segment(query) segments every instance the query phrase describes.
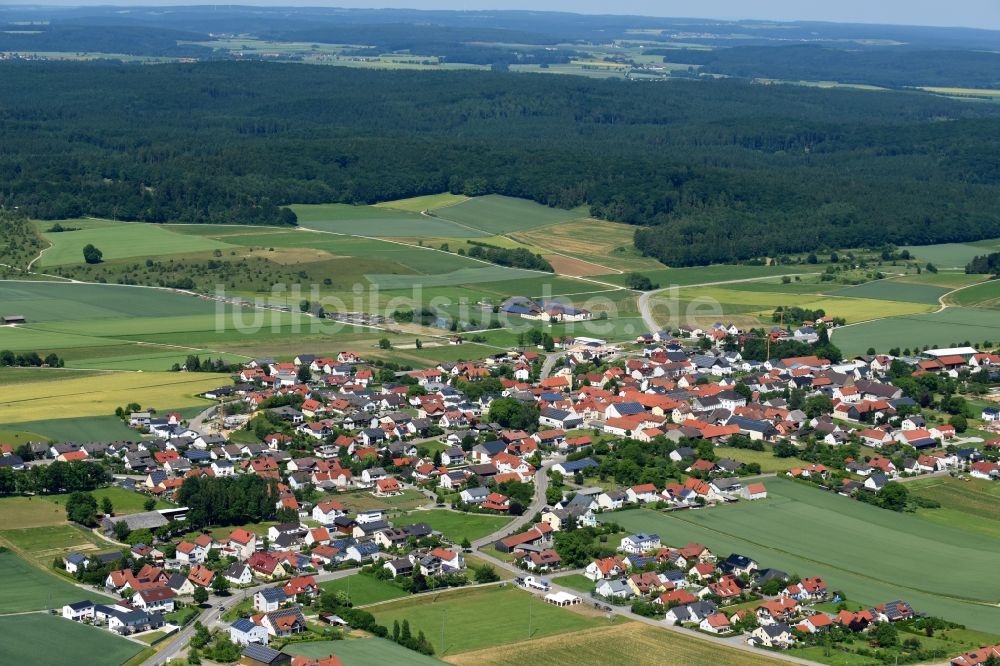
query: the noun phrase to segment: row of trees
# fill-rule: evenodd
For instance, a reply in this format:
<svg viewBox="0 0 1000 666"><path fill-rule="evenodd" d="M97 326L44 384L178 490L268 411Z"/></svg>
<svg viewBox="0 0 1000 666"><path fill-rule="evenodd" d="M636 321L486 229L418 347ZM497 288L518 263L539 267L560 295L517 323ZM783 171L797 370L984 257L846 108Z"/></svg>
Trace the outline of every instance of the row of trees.
<svg viewBox="0 0 1000 666"><path fill-rule="evenodd" d="M38 352L29 352L15 353L9 350L2 350L0 353L0 366L5 367L40 367L44 365L50 367L64 367L64 360L52 351L43 358Z"/></svg>
<svg viewBox="0 0 1000 666"><path fill-rule="evenodd" d="M50 494L80 491L91 491L106 485L112 481L112 476L108 469L98 463L86 461L65 462L55 461L48 465L36 465L15 471L8 467L0 467L0 495L9 495L17 493Z"/></svg>
<svg viewBox="0 0 1000 666"><path fill-rule="evenodd" d="M235 477L212 478L208 477L188 477L176 494L178 503L189 508L186 521L195 529L206 526L231 525L260 522L275 517L278 494L276 481L251 475L242 475Z"/></svg>

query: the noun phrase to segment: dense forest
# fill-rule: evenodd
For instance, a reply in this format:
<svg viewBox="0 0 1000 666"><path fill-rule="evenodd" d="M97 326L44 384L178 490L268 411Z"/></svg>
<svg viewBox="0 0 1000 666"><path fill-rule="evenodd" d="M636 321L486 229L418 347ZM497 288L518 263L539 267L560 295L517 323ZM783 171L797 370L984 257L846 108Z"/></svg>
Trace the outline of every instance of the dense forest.
<svg viewBox="0 0 1000 666"><path fill-rule="evenodd" d="M669 61L704 65L704 71L740 77L790 80L835 81L897 88L911 86L972 87L994 89L1000 87L1000 53L968 50L924 50L890 47L850 50L809 45L782 46L750 46L699 52L687 49L675 54L667 53L664 58Z"/></svg>
<svg viewBox="0 0 1000 666"><path fill-rule="evenodd" d="M637 225L636 246L672 266L776 256L819 248L963 241L1000 236L995 203L1000 197L1000 106L959 102L925 95L756 85L734 80L640 84L543 75L436 72L367 71L270 63L217 62L140 67L107 63L20 63L0 63L0 203L48 220L89 214L129 220L295 224L286 203L369 202L445 191L519 196L562 208L588 203L595 216Z"/></svg>

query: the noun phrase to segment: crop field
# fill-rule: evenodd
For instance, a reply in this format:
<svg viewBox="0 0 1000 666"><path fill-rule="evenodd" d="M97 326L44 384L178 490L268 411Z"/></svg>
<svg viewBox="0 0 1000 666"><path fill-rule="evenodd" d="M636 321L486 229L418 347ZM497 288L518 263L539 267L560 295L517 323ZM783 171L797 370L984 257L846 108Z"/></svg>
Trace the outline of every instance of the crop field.
<svg viewBox="0 0 1000 666"><path fill-rule="evenodd" d="M710 509L668 514L644 509L615 513L613 520L629 531L657 532L667 544L678 545L693 541L702 542L722 557L734 551L756 559L762 567L774 567L803 576L816 575L824 577L833 590L842 590L848 597L863 603L878 603L903 597L917 609L984 631L995 629L1000 621L1000 607L992 606L1000 596L1000 585L990 574L1000 553L1000 541L965 530L959 525L936 525L916 516L891 512L777 477L767 481L769 499ZM938 565L942 561L961 561L962 567L945 571Z"/></svg>
<svg viewBox="0 0 1000 666"><path fill-rule="evenodd" d="M508 587L491 587L420 596L367 608L380 624L391 627L394 621L408 620L414 634L422 630L434 647L437 656L458 653L575 631L605 624L606 620L549 605L530 593ZM532 604L529 624L528 604ZM442 624L444 629L442 642Z"/></svg>
<svg viewBox="0 0 1000 666"><path fill-rule="evenodd" d="M641 623L628 623L600 627L493 648L466 653L446 658L447 662L462 666L491 666L498 663L517 664L531 664L535 666L561 666L570 661L577 666L605 666L612 663L625 663L638 666L687 666L695 664L724 664L728 666L777 666L786 662L768 657L764 651L747 652L735 649L716 641L700 640Z"/></svg>
<svg viewBox="0 0 1000 666"><path fill-rule="evenodd" d="M468 513L462 513L445 509L434 509L425 511L413 511L404 516L394 519L394 524L405 525L416 523L426 523L434 530L441 533L448 539L454 543L460 543L464 537L474 541L501 529L512 520L506 516Z"/></svg>
<svg viewBox="0 0 1000 666"><path fill-rule="evenodd" d="M429 287L486 283L494 284L500 282L516 281L523 279L546 279L537 271L477 263L475 266L458 269L450 272L431 275L412 275L368 274L364 275L370 282L385 290L406 289L415 286Z"/></svg>
<svg viewBox="0 0 1000 666"><path fill-rule="evenodd" d="M964 272L948 271L940 271L936 273L925 271L919 274L912 273L896 278L892 281L919 284L927 284L954 289L970 285L983 280L985 276L965 274Z"/></svg>
<svg viewBox="0 0 1000 666"><path fill-rule="evenodd" d="M634 226L588 218L584 218L512 234L512 238L598 264L608 268L628 271L635 270L661 270L665 267L654 259L644 257L633 248Z"/></svg>
<svg viewBox="0 0 1000 666"><path fill-rule="evenodd" d="M71 550L90 551L101 551L114 550L117 546L80 527L67 523L38 527L14 528L0 531L0 539L4 540L20 552L36 560L45 568L50 565L54 556L62 556Z"/></svg>
<svg viewBox="0 0 1000 666"><path fill-rule="evenodd" d="M637 271L662 287L675 285L680 287L721 282L728 282L740 280L753 280L784 275L820 273L820 269L812 266L788 266L713 265L700 267L682 268L664 268L657 270L645 270ZM623 286L626 286L627 274L614 273L597 277L602 280Z"/></svg>
<svg viewBox="0 0 1000 666"><path fill-rule="evenodd" d="M939 298L949 291L947 288L888 280L879 280L844 288L829 292L831 296L836 296L927 304L935 305L939 302Z"/></svg>
<svg viewBox="0 0 1000 666"><path fill-rule="evenodd" d="M210 314L215 312L215 303L166 290L109 285L35 281L27 282L5 281L0 283L0 302L4 303L5 310L24 315L29 323L94 319L115 319L123 317L162 317L178 315Z"/></svg>
<svg viewBox="0 0 1000 666"><path fill-rule="evenodd" d="M55 384L47 382L21 384L15 389L0 389L0 423L9 424L36 421L50 418L57 414L61 418L113 415L116 407L138 400L145 406L163 409L200 405L210 406L211 402L194 396L224 383L227 377L213 374L161 373L114 373L101 376L99 380L92 378L71 378Z"/></svg>
<svg viewBox="0 0 1000 666"><path fill-rule="evenodd" d="M967 307L984 307L993 308L1000 307L1000 280L992 280L964 288L954 292L947 297L947 302Z"/></svg>
<svg viewBox="0 0 1000 666"><path fill-rule="evenodd" d="M106 601L108 598L88 590L81 589L54 574L50 574L22 559L12 551L0 551L0 564L3 568L5 579L3 587L3 593L0 597L0 613L15 613L61 607L64 603L70 603L88 598L93 601ZM0 654L2 656L3 646L12 641L0 641ZM6 662L0 659L0 663L20 663L18 662ZM0 621L7 619L0 617Z"/></svg>
<svg viewBox="0 0 1000 666"><path fill-rule="evenodd" d="M942 508L934 509L918 509L917 516L937 524L959 527L965 530L1000 539L1000 484L992 483L984 480L972 479L961 480L949 477L916 480L906 485L912 494L939 502Z"/></svg>
<svg viewBox="0 0 1000 666"><path fill-rule="evenodd" d="M421 209L416 211L402 210L385 206L357 206L345 204L319 204L315 205L295 205L291 206L298 216L300 225L306 228L343 234L378 237L453 237L457 238L486 236L485 232L467 227L444 219L420 214Z"/></svg>
<svg viewBox="0 0 1000 666"><path fill-rule="evenodd" d="M930 311L934 306L922 303L830 296L819 296L812 294L769 292L763 293L719 287L680 288L677 295L681 302L717 302L721 307L723 315L753 313L768 319L778 306L796 306L813 310L821 309L831 316L844 317L849 323L863 321L880 317L915 314ZM653 298L660 299L667 297L662 295Z"/></svg>
<svg viewBox="0 0 1000 666"><path fill-rule="evenodd" d="M320 587L325 591L343 591L348 594L354 606L360 606L379 603L408 596L407 592L387 581L380 580L371 575L363 574L355 574L350 576L321 583Z"/></svg>
<svg viewBox="0 0 1000 666"><path fill-rule="evenodd" d="M37 434L42 439L57 441L95 441L135 440L141 438L140 433L130 428L114 415L100 416L73 418L53 418L17 423L17 434L26 433L17 439L21 441L35 441L39 439L31 435Z"/></svg>
<svg viewBox="0 0 1000 666"><path fill-rule="evenodd" d="M159 225L142 223L115 223L97 227L57 233L42 233L52 246L44 251L35 265L41 268L69 264L84 264L82 249L85 245L92 244L102 251L104 261L128 258L157 256L228 249L231 245L211 238L178 234ZM67 222L67 225L82 226L74 222ZM47 228L50 223L42 223L43 228Z"/></svg>
<svg viewBox="0 0 1000 666"><path fill-rule="evenodd" d="M995 342L1000 325L1000 311L975 308L948 308L939 312L906 316L897 316L838 329L833 332L832 339L846 356L862 354L871 346L881 353L895 347L951 346L952 342L981 342L988 339Z"/></svg>
<svg viewBox="0 0 1000 666"><path fill-rule="evenodd" d="M330 641L301 642L288 645L282 650L288 654L305 656L316 659L334 655L340 658L344 664L412 664L416 666L429 666L441 664L437 659L415 652L386 639L374 638L357 638L348 640Z"/></svg>
<svg viewBox="0 0 1000 666"><path fill-rule="evenodd" d="M97 499L99 507L105 496L111 500L115 515L136 513L144 510L143 505L150 496L115 486L94 490L89 493ZM64 504L69 495L65 494L39 496L37 499L55 504L65 517ZM155 509L163 509L172 507L174 505L158 499ZM4 505L0 501L0 506Z"/></svg>
<svg viewBox="0 0 1000 666"><path fill-rule="evenodd" d="M82 664L104 664L111 666L122 665L144 648L140 645L104 629L45 614L30 614L0 617L0 631L6 638L0 642L0 662L22 666L78 666ZM79 594L71 601L78 601L87 596L81 589Z"/></svg>
<svg viewBox="0 0 1000 666"><path fill-rule="evenodd" d="M951 243L921 246L909 246L900 249L906 249L916 258L934 263L939 269L946 268L964 268L974 257L1000 251L1000 238L969 243Z"/></svg>
<svg viewBox="0 0 1000 666"><path fill-rule="evenodd" d="M489 235L528 230L571 220L586 215L580 210L567 210L548 207L531 201L497 195L488 195L430 211L432 215L475 229L485 232Z"/></svg>
<svg viewBox="0 0 1000 666"><path fill-rule="evenodd" d="M375 207L415 212L420 212L432 209L441 208L466 201L468 197L461 195L446 192L438 194L420 196L403 199L386 201L375 204Z"/></svg>

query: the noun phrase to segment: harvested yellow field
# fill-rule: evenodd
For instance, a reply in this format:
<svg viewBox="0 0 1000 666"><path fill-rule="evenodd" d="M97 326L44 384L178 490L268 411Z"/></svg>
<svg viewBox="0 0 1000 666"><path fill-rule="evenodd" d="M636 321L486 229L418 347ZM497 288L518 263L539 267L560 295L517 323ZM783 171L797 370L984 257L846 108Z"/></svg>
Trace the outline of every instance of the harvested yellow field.
<svg viewBox="0 0 1000 666"><path fill-rule="evenodd" d="M763 651L747 652L728 647L718 642L691 638L669 630L640 623L629 623L610 627L585 630L451 656L442 657L447 662L461 666L488 666L496 664L531 664L535 666L560 666L570 661L576 666L603 666L616 663L626 663L632 666L689 666L695 664L725 664L729 666L777 666L783 662L770 658Z"/></svg>
<svg viewBox="0 0 1000 666"><path fill-rule="evenodd" d="M516 232L508 235L516 240L590 261L606 266L623 270L662 269L663 265L652 259L643 257L634 250L633 243L635 228L629 225L590 218L579 219L531 230Z"/></svg>
<svg viewBox="0 0 1000 666"><path fill-rule="evenodd" d="M1000 97L1000 90L996 89L963 88L959 87L932 87L928 86L919 88L922 90L939 94L950 95L995 98Z"/></svg>
<svg viewBox="0 0 1000 666"><path fill-rule="evenodd" d="M162 410L201 405L210 406L211 402L195 395L228 382L228 376L206 373L140 372L136 373L109 373L77 378L69 378L56 382L27 382L0 388L0 423L8 424L57 418L62 419L92 416L109 416L114 414L116 407L136 402L147 408Z"/></svg>

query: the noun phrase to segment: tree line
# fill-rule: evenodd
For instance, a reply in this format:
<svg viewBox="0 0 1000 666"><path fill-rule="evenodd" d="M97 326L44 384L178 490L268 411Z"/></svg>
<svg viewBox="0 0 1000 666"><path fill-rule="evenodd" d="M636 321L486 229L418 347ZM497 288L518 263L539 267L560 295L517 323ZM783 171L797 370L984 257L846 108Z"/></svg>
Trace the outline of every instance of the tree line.
<svg viewBox="0 0 1000 666"><path fill-rule="evenodd" d="M0 64L1 127L5 152L0 157L0 204L49 220L91 215L150 222L296 224L287 203L367 203L446 191L468 194L498 193L565 208L588 204L592 215L637 226L635 245L645 254L676 266L759 259L829 247L878 247L887 242L917 244L964 241L1000 236L994 204L1000 194L1000 108L920 95L753 85L739 80L683 81L647 86L621 81L501 73L365 71L348 68L307 68L292 64L223 61L138 67L105 63L10 62Z"/></svg>

